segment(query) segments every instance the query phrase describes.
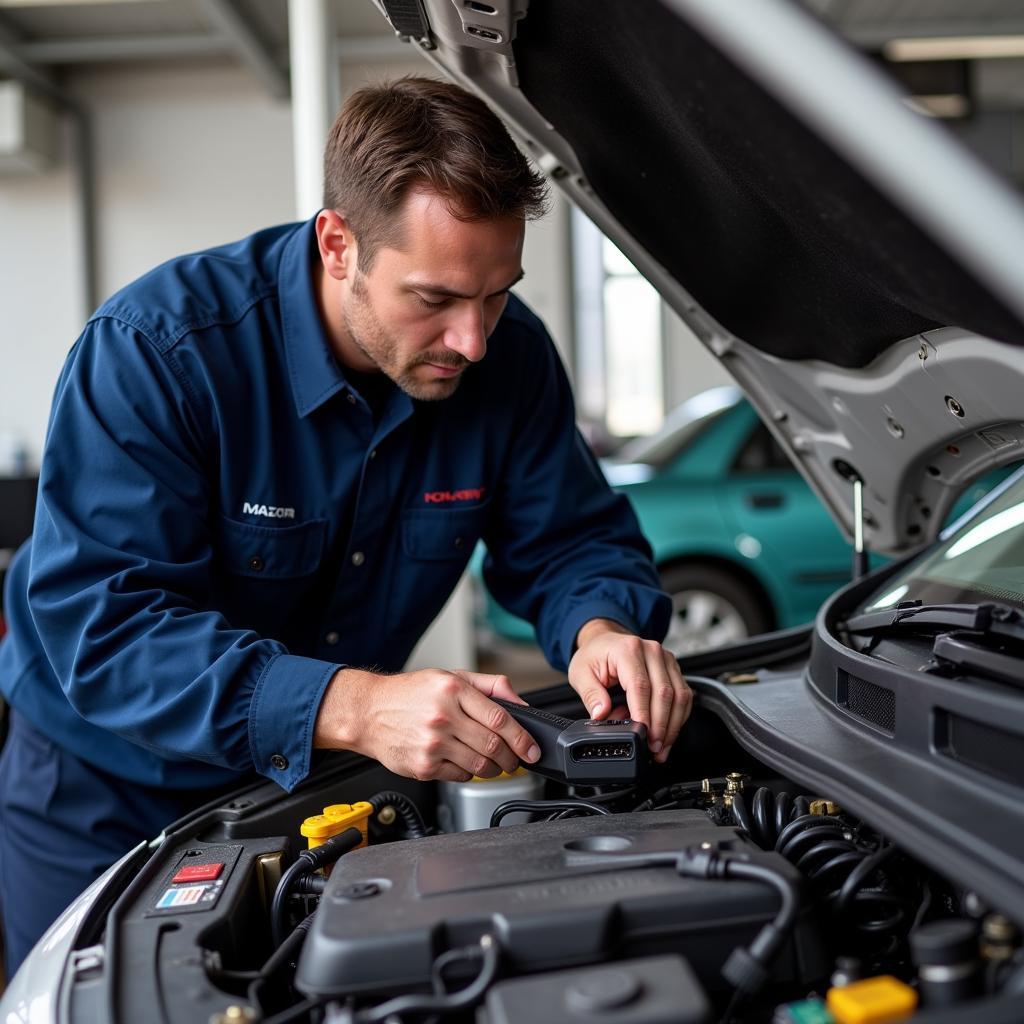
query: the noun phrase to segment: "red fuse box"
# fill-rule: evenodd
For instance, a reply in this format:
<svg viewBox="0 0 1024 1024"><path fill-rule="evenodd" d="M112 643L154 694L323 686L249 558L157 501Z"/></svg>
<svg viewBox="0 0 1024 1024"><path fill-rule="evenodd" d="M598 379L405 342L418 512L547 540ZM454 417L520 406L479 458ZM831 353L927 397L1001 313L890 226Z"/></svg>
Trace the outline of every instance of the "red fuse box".
<svg viewBox="0 0 1024 1024"><path fill-rule="evenodd" d="M213 881L219 877L224 867L224 863L209 863L205 864L188 865L179 869L171 879L171 884L188 883L200 881Z"/></svg>

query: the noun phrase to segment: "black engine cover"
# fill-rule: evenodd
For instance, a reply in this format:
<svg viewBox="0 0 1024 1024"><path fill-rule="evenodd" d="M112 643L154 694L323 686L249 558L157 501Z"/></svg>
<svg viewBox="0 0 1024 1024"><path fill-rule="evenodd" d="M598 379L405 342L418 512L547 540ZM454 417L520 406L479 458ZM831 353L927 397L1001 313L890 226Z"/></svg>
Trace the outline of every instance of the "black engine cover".
<svg viewBox="0 0 1024 1024"><path fill-rule="evenodd" d="M449 949L474 943L491 932L502 947L502 969L505 976L651 954L678 953L686 957L709 989L721 986L720 969L733 947L747 944L778 909L778 897L772 888L747 881L680 878L672 867L637 867L608 864L608 855L677 851L706 842L773 866L799 882L797 871L776 854L761 851L735 830L716 826L702 812L676 810L513 826L406 841L352 851L335 866L298 964L296 987L307 996L330 997L429 989L432 961ZM824 971L812 918L805 913L774 967L778 980L807 982Z"/></svg>

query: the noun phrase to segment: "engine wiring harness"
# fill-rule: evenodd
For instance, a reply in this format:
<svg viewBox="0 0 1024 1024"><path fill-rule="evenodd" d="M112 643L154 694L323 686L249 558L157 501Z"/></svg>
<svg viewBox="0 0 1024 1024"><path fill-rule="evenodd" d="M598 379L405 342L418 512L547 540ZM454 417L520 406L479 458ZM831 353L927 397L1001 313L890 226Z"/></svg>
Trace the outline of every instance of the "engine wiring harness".
<svg viewBox="0 0 1024 1024"><path fill-rule="evenodd" d="M1024 985L1019 939L1015 932L999 946L997 926L988 925L993 955L977 952L981 930L957 909L955 893L934 893L928 879L897 847L831 802L793 793L785 783L753 785L748 775L732 774L663 785L645 793L643 785L557 785L550 799L508 799L491 813L490 828L498 828L510 814L526 815L530 828L580 817L603 818L677 810L702 811L713 825L723 827L722 840L659 853L596 849L585 854L612 869L669 868L682 878L741 880L769 887L775 894L775 915L720 962L718 1024L764 1019L782 1022L820 1020L842 1024L861 1019L864 1001L913 1009L922 990L933 1000ZM302 833L312 846L301 851L279 879L269 909L272 952L257 971L230 971L211 963L210 976L225 987L243 987L262 1024L304 1020L337 1024L387 1024L391 1022L463 1020L486 1000L489 991L515 962L514 950L504 950L500 929L483 928L475 938L438 953L430 971L430 991L408 992L375 1002L368 997L305 998L293 986L295 969L317 913L310 911L324 894L332 866L349 853L383 837L367 827L374 818L385 828L384 841L426 841L436 833L413 800L396 790L384 790L361 803L331 805L303 823ZM836 971L795 1003L771 1000L775 961L792 940L795 922L811 908L824 929ZM952 954L941 947L950 922L958 924L958 989L943 984ZM775 858L753 862L749 842ZM733 846L736 833L746 836L747 846Z"/></svg>

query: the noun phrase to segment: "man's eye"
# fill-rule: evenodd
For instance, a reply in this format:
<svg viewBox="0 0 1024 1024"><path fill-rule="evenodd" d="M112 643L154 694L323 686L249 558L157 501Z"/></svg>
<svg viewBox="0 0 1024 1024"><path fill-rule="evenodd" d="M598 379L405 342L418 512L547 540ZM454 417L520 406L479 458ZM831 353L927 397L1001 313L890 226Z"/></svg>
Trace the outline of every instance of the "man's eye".
<svg viewBox="0 0 1024 1024"><path fill-rule="evenodd" d="M443 306L447 303L448 299L442 299L438 301L431 301L416 293L414 295L419 304L425 307L433 309L437 309Z"/></svg>

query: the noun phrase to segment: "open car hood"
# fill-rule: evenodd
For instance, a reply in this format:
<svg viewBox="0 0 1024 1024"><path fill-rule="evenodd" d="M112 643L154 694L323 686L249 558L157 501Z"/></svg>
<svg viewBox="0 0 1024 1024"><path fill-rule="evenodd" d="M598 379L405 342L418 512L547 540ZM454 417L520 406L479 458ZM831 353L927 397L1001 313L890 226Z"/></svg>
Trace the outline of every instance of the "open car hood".
<svg viewBox="0 0 1024 1024"><path fill-rule="evenodd" d="M1024 376L1024 204L937 125L908 107L882 73L791 0L557 0L375 0L396 29L449 76L493 105L548 176L613 239L738 382L846 534L854 532L853 479L863 480L866 546L892 555L932 539L960 490L986 470L1024 457L1020 398Z"/></svg>

